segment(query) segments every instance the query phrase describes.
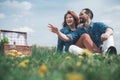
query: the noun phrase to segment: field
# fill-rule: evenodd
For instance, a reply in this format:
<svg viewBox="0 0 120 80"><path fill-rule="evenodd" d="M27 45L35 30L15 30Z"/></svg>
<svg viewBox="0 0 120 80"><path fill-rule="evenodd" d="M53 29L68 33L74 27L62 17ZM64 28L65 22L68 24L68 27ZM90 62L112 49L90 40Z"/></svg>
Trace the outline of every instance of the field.
<svg viewBox="0 0 120 80"><path fill-rule="evenodd" d="M57 53L55 48L42 47L34 45L33 48L33 52L32 56L26 57L16 57L6 56L1 53L0 56L0 80L120 80L119 78L120 74L120 56L118 55L93 55L95 56L87 55L76 55L68 53Z"/></svg>

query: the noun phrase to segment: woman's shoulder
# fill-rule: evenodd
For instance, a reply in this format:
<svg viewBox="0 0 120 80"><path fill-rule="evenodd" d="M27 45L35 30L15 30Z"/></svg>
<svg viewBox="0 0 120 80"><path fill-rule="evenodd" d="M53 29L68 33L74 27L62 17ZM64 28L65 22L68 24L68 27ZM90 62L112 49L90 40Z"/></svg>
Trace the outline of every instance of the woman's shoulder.
<svg viewBox="0 0 120 80"><path fill-rule="evenodd" d="M62 30L63 29L69 29L69 27L67 26L63 26Z"/></svg>
<svg viewBox="0 0 120 80"><path fill-rule="evenodd" d="M69 28L70 27L66 26L61 29L60 30L64 31L65 30L69 30Z"/></svg>
<svg viewBox="0 0 120 80"><path fill-rule="evenodd" d="M69 34L69 33L73 32L73 30L72 32L68 26L65 27L63 27L60 31L65 34Z"/></svg>

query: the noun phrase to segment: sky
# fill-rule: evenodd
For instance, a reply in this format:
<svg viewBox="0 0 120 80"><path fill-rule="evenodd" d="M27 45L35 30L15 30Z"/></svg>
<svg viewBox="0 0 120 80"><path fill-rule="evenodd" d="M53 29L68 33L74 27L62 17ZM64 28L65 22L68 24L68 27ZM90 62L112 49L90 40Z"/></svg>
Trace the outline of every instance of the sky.
<svg viewBox="0 0 120 80"><path fill-rule="evenodd" d="M0 0L0 29L7 30L13 30L18 31L27 32L27 37L28 45L33 45L35 44L41 46L56 46L57 44L57 35L51 32L47 26L50 23L56 26L60 29L62 28L63 18L64 20L64 15L67 11L68 10L72 10L76 12L79 16L80 11L84 8L89 8L93 11L94 15L93 21L96 22L103 22L114 29L114 35L115 45L117 48L119 53L120 51L120 39L119 33L120 35L120 1L118 0Z"/></svg>

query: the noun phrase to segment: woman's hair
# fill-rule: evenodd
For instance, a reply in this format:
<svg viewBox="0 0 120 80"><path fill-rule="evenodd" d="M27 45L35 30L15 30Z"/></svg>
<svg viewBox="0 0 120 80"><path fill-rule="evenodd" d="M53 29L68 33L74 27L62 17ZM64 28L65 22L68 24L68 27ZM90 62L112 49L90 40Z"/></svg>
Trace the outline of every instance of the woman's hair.
<svg viewBox="0 0 120 80"><path fill-rule="evenodd" d="M68 10L66 14L65 13L64 18L63 27L67 26L66 19L67 14L69 14L73 16L75 24L75 27L77 27L79 20L79 19L76 13L73 11Z"/></svg>

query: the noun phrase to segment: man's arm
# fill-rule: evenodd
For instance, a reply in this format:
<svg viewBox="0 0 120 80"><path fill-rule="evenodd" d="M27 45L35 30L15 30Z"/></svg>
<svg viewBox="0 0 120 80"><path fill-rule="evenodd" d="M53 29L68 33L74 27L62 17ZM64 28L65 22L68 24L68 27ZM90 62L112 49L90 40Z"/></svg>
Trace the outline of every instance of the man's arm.
<svg viewBox="0 0 120 80"><path fill-rule="evenodd" d="M69 42L70 40L70 38L58 30L59 29L51 24L48 24L49 29L50 27L51 32L56 33L60 39L61 39L66 42Z"/></svg>

